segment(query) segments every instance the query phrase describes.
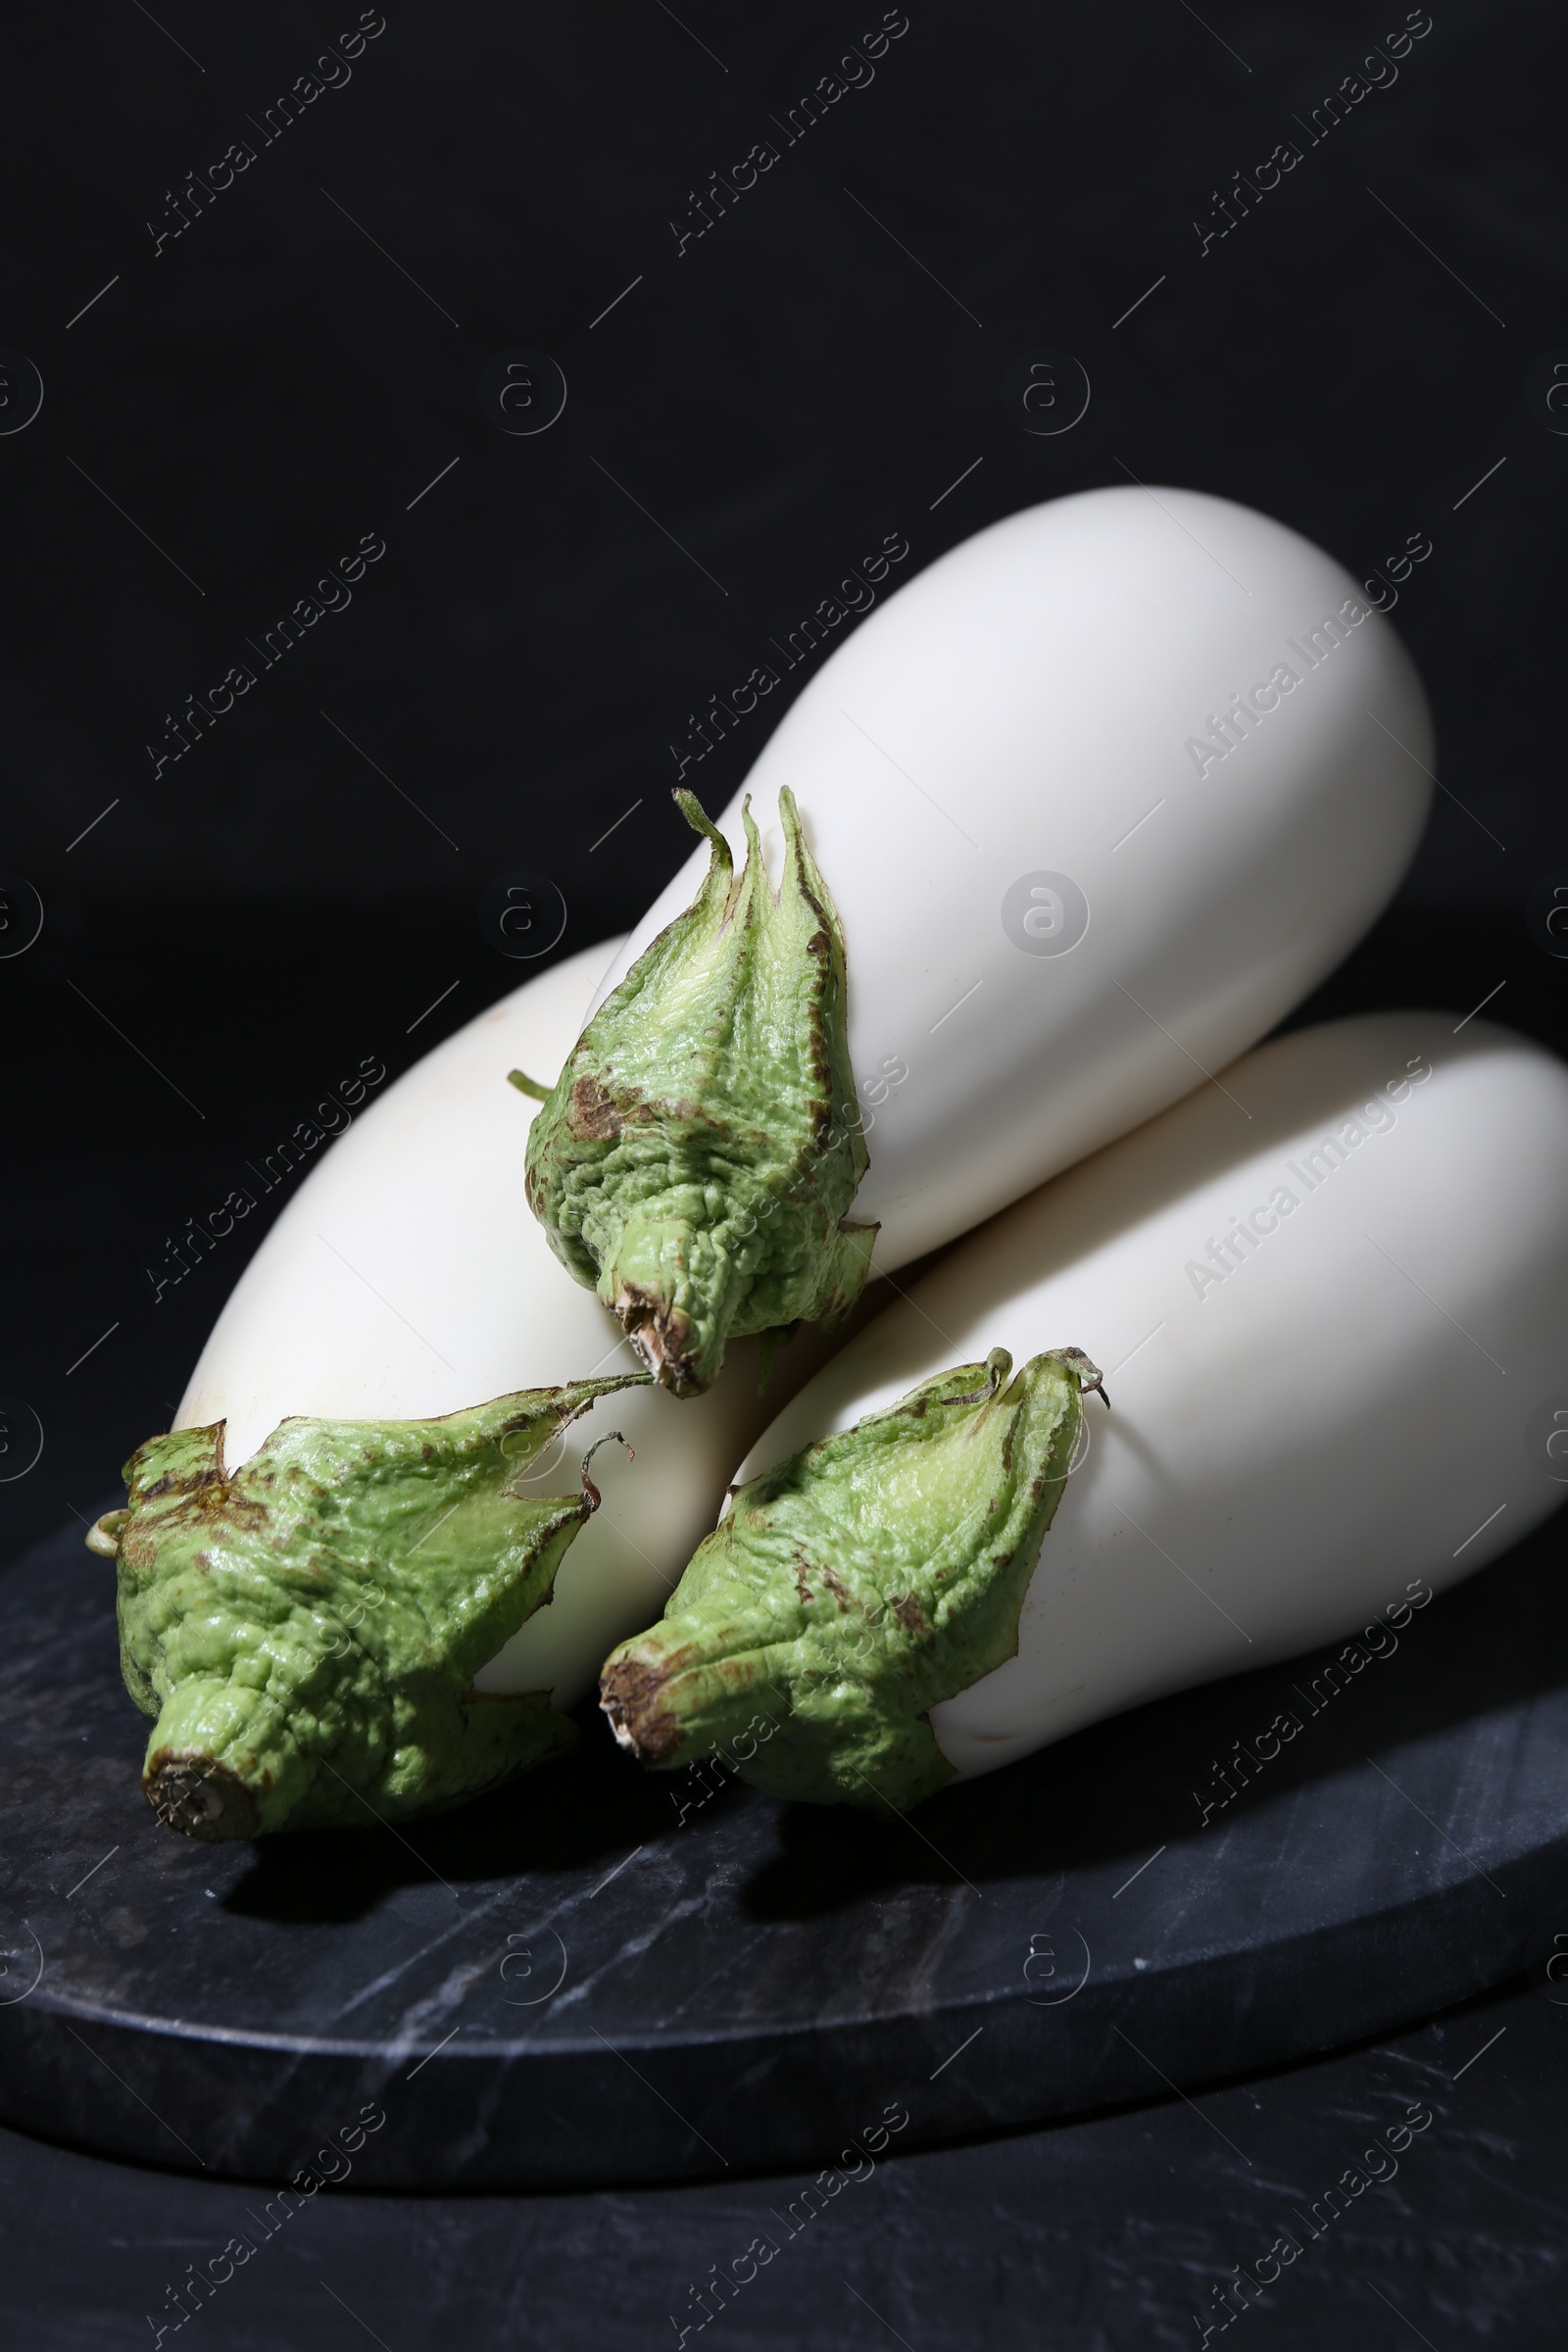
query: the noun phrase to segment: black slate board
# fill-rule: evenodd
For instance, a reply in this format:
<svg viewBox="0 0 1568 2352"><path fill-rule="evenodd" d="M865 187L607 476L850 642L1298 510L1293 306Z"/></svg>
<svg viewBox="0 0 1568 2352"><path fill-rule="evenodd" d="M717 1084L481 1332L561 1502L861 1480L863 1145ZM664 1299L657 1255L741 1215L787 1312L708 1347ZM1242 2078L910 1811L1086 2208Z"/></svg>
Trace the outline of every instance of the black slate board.
<svg viewBox="0 0 1568 2352"><path fill-rule="evenodd" d="M1397 1646L1310 1712L1321 1656L1223 1682L1119 1718L897 1820L782 1806L718 1774L648 1777L620 1758L590 1709L577 1755L456 1813L420 1824L204 1848L170 1835L147 1812L136 1780L145 1728L119 1686L110 1575L72 1528L0 1575L0 2118L49 2136L178 2168L279 2181L349 2139L358 2184L423 2188L566 2185L859 2161L849 2144L908 2146L1187 2087L1342 2043L1461 1999L1517 1970L1530 1933L1568 1889L1568 1598L1561 1523L1550 1523L1505 1559L1414 1616ZM1206 1827L1193 1792L1284 1708L1304 1727Z"/></svg>

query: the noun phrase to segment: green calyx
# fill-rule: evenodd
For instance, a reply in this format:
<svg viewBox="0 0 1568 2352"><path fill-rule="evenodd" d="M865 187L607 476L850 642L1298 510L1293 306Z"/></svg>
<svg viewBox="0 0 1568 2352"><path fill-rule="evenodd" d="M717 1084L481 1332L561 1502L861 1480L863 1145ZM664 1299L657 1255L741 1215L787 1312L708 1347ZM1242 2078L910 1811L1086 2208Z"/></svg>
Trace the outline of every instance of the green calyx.
<svg viewBox="0 0 1568 2352"><path fill-rule="evenodd" d="M746 805L746 866L737 876L728 845L688 791L674 795L691 824L711 842L711 861L693 905L659 935L590 1021L528 1133L526 1196L564 1265L615 1311L652 1375L680 1397L703 1393L717 1375L729 1337L845 1316L863 1288L876 1229L845 1221L867 1165L847 1047L845 956L836 915L787 789L778 796L786 861L777 898L766 881L758 829Z"/></svg>
<svg viewBox="0 0 1568 2352"><path fill-rule="evenodd" d="M637 1374L516 1394L432 1421L364 1422L287 1418L238 1470L224 1469L222 1422L150 1439L124 1466L129 1505L97 1522L88 1544L117 1561L122 1668L131 1697L155 1722L143 1768L143 1792L167 1825L204 1840L244 1838L281 1829L390 1820L454 1804L570 1744L574 1727L552 1710L548 1690L502 1696L474 1691L471 1678L551 1595L564 1555L600 1499L584 1465L579 1494L522 1498L513 1489L560 1431L601 1396L643 1380Z"/></svg>
<svg viewBox="0 0 1568 2352"><path fill-rule="evenodd" d="M738 1490L731 1510L694 1554L661 1623L613 1651L603 1672L601 1702L620 1742L653 1767L679 1768L716 1749L729 1752L742 1777L787 1799L908 1808L953 1777L926 1718L931 1706L961 1691L1015 1653L1022 1602L1064 1485L1081 1427L1082 1396L1102 1383L1096 1367L1075 1348L1038 1354L1011 1378L1011 1357L1001 1349L918 1386L892 1407L811 1446Z"/></svg>

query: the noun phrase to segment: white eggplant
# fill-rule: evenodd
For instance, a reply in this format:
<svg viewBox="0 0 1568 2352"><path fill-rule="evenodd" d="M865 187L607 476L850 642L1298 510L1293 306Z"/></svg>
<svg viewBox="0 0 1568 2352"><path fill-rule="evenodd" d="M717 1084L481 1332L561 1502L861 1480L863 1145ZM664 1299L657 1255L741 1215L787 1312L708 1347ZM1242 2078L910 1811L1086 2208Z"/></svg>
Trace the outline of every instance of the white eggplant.
<svg viewBox="0 0 1568 2352"><path fill-rule="evenodd" d="M784 859L778 794L792 787L839 916L848 963L849 1045L871 1158L851 1212L858 1224L881 1223L873 1266L889 1271L954 1237L1186 1093L1263 1035L1334 966L1377 916L1412 855L1429 805L1433 740L1421 683L1393 630L1337 562L1282 524L1230 502L1186 491L1123 486L1058 499L997 523L939 560L865 619L799 697L747 779L772 872ZM658 933L696 900L709 853L699 846L629 939L592 1003L597 1007ZM739 842L739 799L722 819Z"/></svg>
<svg viewBox="0 0 1568 2352"><path fill-rule="evenodd" d="M202 1353L175 1418L178 1429L226 1420L225 1460L237 1468L286 1415L381 1420L440 1416L512 1392L640 1369L613 1317L562 1271L522 1199L523 1154L535 1106L506 1082L511 1067L554 1067L570 1052L587 991L614 942L569 958L517 990L427 1054L353 1124L302 1185L237 1284ZM636 1388L600 1400L555 1442L518 1485L525 1497L574 1492L579 1458L607 1432L621 1431L636 1453L634 1465L607 1446L594 1465L605 1502L580 1532L555 1583L553 1604L538 1610L475 1681L485 1690L550 1690L562 1709L584 1695L612 1642L657 1616L693 1546L712 1523L732 1463L821 1351L806 1334L781 1359L762 1396L757 1341L737 1342L723 1376L705 1397L677 1406L660 1393Z"/></svg>
<svg viewBox="0 0 1568 2352"><path fill-rule="evenodd" d="M1104 1716L1188 1685L1263 1665L1382 1620L1385 1629L1519 1540L1568 1494L1568 1068L1531 1044L1489 1025L1416 1011L1361 1016L1299 1032L1256 1050L1186 1100L1015 1205L959 1246L847 1345L786 1407L735 1475L742 1482L896 1401L942 1369L1005 1349L1017 1362L1071 1343L1102 1366L1112 1411L1094 1411L1023 1603L1016 1654L929 1713L941 1753L961 1776L988 1771Z"/></svg>

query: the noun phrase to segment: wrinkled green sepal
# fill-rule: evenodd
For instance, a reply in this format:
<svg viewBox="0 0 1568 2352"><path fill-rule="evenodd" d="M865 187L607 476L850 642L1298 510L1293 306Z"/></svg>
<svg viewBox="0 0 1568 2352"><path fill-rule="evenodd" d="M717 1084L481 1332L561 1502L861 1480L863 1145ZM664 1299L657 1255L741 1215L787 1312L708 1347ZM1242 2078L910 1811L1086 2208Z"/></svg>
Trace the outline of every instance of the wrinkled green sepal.
<svg viewBox="0 0 1568 2352"><path fill-rule="evenodd" d="M744 814L749 854L737 877L728 846L689 792L674 796L713 853L694 904L657 937L589 1023L529 1131L526 1196L564 1265L615 1311L654 1377L682 1397L704 1392L717 1374L729 1337L845 1316L863 1288L876 1229L846 1222L867 1163L847 1045L845 955L836 914L787 789L778 797L787 854L778 897L769 887L749 804Z"/></svg>
<svg viewBox="0 0 1568 2352"><path fill-rule="evenodd" d="M672 1770L719 1748L745 1778L782 1797L908 1808L953 1777L927 1720L928 1712L1015 1654L1021 1606L1080 1435L1083 1396L1101 1377L1081 1351L1067 1348L1036 1356L1013 1377L1006 1350L926 1381L891 1407L803 1451L740 1489L729 1514L696 1551L660 1624L616 1648L604 1668L601 1702L620 1741L648 1764Z"/></svg>
<svg viewBox="0 0 1568 2352"><path fill-rule="evenodd" d="M599 1500L585 1470L577 1495L526 1497L513 1490L561 1430L601 1396L642 1380L638 1374L521 1393L431 1421L363 1422L287 1418L235 1472L225 1470L222 1422L151 1439L124 1466L129 1505L99 1522L88 1542L117 1559L122 1666L128 1692L155 1724L142 1772L147 1799L169 1826L209 1840L247 1837L280 1829L391 1820L451 1805L562 1749L573 1737L543 1691L497 1697L474 1691L471 1678L550 1596L564 1554Z"/></svg>

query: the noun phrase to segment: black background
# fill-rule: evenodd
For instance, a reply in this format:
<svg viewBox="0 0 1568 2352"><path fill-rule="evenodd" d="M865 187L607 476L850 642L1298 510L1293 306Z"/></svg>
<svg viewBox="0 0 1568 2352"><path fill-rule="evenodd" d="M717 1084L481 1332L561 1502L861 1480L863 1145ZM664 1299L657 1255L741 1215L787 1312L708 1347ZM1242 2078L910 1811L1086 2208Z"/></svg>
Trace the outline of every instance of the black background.
<svg viewBox="0 0 1568 2352"><path fill-rule="evenodd" d="M690 841L667 797L691 710L733 685L889 531L908 537L911 572L986 523L1035 500L1135 476L1227 495L1279 515L1365 574L1421 531L1434 543L1396 614L1433 697L1446 793L1396 904L1302 1015L1401 1002L1475 1006L1564 1048L1567 972L1529 922L1530 894L1568 863L1559 754L1565 438L1550 429L1540 365L1567 346L1560 38L1550 11L1440 1L1396 75L1313 145L1301 123L1406 11L1143 0L1102 12L910 3L908 29L808 133L788 147L777 122L883 12L829 4L762 14L720 0L553 9L398 6L350 71L269 144L255 124L359 13L299 5L205 12L127 1L8 23L2 343L42 373L42 411L1 441L0 865L41 896L42 936L0 966L9 1204L0 1386L40 1417L43 1457L0 1492L4 1550L104 1504L122 1456L165 1418L266 1217L261 1211L157 1306L146 1268L365 1054L399 1070L535 968L504 960L479 928L485 888L517 868L554 881L568 908L563 955L630 924ZM891 2314L912 2344L985 2336L985 2306L954 2281L1002 2278L995 2339L1090 2345L1195 2340L1170 2278L1120 2301L1088 2259L1054 2333L1023 2328L1060 2251L1004 2217L986 2150L906 2169L907 2211L945 2213L967 2251ZM1416 2264L1396 2296L1433 2343L1544 2340L1545 2220L1521 2266ZM1076 355L1093 385L1087 415L1055 438L1024 433L1002 398L1009 363L1037 349ZM132 2342L143 2326L106 2285L74 2325L69 2230L27 2291L36 2342ZM477 395L486 363L521 349L552 355L568 386L560 420L532 437L501 432ZM610 2229L591 2282L551 2270L546 2313L486 2320L485 2342L620 2341L593 2308L617 2259ZM1333 2307L1359 2346L1410 2338L1326 2252L1322 2302L1248 2317L1257 2335L1306 2344ZM387 553L270 670L246 650L369 531ZM1144 2118L1102 2192L1156 2201L1200 2125L1180 2107ZM259 682L182 760L154 772L167 717L247 660ZM781 159L706 235L676 250L695 191L769 138ZM816 659L685 779L719 807ZM1216 191L1294 137L1301 163L1204 254ZM257 160L154 253L173 196L241 138ZM1252 2248L1189 2181L1180 2229L1221 2271ZM822 2273L810 2325L824 2343L893 2340ZM1433 2161L1422 2229L1436 2247L1476 2179ZM666 2200L608 2200L640 2265ZM246 2316L203 2315L212 2341L270 2342L260 2295ZM693 2204L703 2259L670 2255L671 2294L728 2247ZM782 2305L727 2324L736 2341L792 2341ZM397 2346L432 2340L415 2300L375 2325ZM1075 2141L1059 2132L1019 2143L1043 2184ZM93 2166L73 2192L102 2211L133 2179ZM355 2262L398 2229L393 2208L369 2204ZM624 2341L662 2336L660 2299ZM1564 2064L1544 2007L1542 2065Z"/></svg>

